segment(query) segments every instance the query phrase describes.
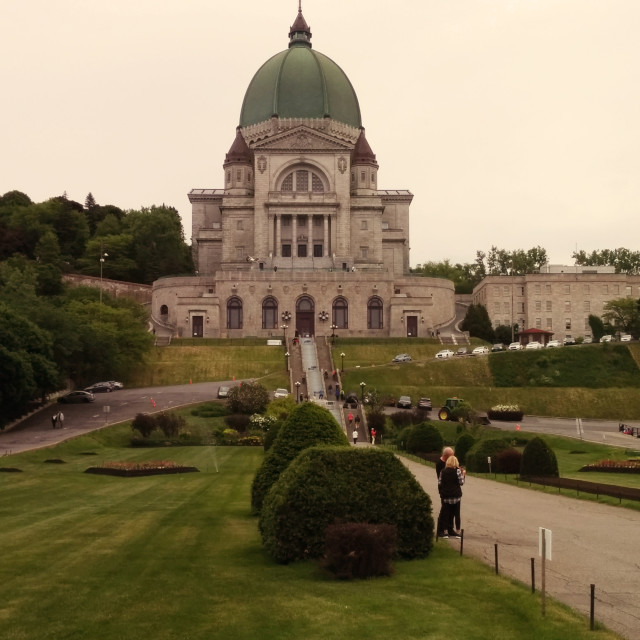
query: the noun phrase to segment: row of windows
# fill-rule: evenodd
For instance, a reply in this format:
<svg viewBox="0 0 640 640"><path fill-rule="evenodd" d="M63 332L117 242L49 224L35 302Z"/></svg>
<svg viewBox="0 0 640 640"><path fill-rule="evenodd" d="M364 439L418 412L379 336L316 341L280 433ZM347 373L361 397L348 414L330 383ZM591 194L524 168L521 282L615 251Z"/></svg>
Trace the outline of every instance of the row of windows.
<svg viewBox="0 0 640 640"><path fill-rule="evenodd" d="M502 320L496 318L494 321L494 326L504 325L510 327L511 321L510 317ZM544 319L545 323L544 329L548 330L553 330L553 318L548 317ZM564 330L571 330L573 325L571 318L564 318ZM543 318L537 317L534 325L536 329L543 329ZM584 331L590 332L589 320L587 316L584 320ZM516 322L521 326L524 326L524 321L521 319Z"/></svg>
<svg viewBox="0 0 640 640"><path fill-rule="evenodd" d="M632 285L606 284L598 285L582 284L582 293L590 296L593 287L594 294L600 286L600 293L604 295L619 295L623 289L626 297L633 296ZM497 285L493 286L493 297L517 295L520 296L525 296L525 287L519 285L514 288L512 293L512 287L509 285ZM547 295L552 293L552 284L547 284L543 285L539 284L534 284L533 289L534 296L542 294L542 286L544 286L544 291ZM563 294L572 294L572 284L561 284ZM573 290L580 286L576 284Z"/></svg>
<svg viewBox="0 0 640 640"><path fill-rule="evenodd" d="M239 297L233 296L227 302L227 329L243 329L243 302ZM262 329L278 329L278 303L276 299L270 296L262 301ZM383 329L383 303L379 297L371 297L367 303L367 328L372 329ZM349 308L347 300L341 296L332 301L332 324L339 329L349 329L348 314ZM306 296L297 301L296 309L297 313L313 313L315 308L312 300Z"/></svg>
<svg viewBox="0 0 640 640"><path fill-rule="evenodd" d="M510 311L510 302L503 302L501 307L501 302L494 302L494 313L506 313ZM582 306L583 312L590 313L591 311L591 301L583 301ZM515 308L519 314L525 312L525 302L517 302ZM542 300L534 300L534 310L538 312L542 311ZM564 301L564 312L568 313L572 311L572 301ZM553 312L551 299L550 300L545 301L545 312Z"/></svg>

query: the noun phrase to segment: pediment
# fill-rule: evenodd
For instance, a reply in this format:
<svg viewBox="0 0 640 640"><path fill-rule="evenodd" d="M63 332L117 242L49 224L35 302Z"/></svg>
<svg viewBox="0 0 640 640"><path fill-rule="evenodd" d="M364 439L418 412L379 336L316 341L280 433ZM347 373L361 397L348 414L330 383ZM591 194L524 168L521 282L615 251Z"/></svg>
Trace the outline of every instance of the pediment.
<svg viewBox="0 0 640 640"><path fill-rule="evenodd" d="M351 152L353 146L343 141L304 126L300 126L285 132L279 133L274 136L259 142L253 146L254 152L261 151L281 151L285 152L298 151L311 152L318 151L322 152L327 151Z"/></svg>

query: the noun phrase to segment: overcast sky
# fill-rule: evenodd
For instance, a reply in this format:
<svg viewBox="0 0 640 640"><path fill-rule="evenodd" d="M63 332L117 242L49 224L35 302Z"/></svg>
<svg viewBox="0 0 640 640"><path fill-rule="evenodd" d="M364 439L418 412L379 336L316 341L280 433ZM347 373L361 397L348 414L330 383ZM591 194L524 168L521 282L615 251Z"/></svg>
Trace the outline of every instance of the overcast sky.
<svg viewBox="0 0 640 640"><path fill-rule="evenodd" d="M477 250L545 247L552 263L571 264L572 251L622 247L638 250L640 194L640 0L303 0L303 14L311 28L313 47L333 59L348 75L358 96L367 137L380 165L378 185L383 189L409 189L414 195L411 219L411 264L429 261L473 262ZM174 206L182 215L187 241L191 235L190 205L186 193L192 188L222 188L222 161L234 138L245 90L260 65L288 45L288 30L297 15L298 0L24 0L0 2L0 75L4 92L0 104L0 194L17 188L37 202L65 193L81 203L91 191L97 202L129 209L163 203Z"/></svg>

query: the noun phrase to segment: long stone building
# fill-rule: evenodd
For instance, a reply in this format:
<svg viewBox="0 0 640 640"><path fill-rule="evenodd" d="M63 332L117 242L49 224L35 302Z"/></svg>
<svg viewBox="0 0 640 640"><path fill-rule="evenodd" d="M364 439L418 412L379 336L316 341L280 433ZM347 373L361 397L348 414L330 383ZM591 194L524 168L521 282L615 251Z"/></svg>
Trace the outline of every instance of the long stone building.
<svg viewBox="0 0 640 640"><path fill-rule="evenodd" d="M454 287L451 281L409 276L410 191L378 188L378 162L365 136L358 99L350 80L335 62L312 48L311 31L300 10L289 32L289 47L267 60L257 71L246 90L234 138L223 163L223 188L193 188L188 195L192 208L192 243L197 273L194 277L164 278L153 284L152 318L156 325L178 336L207 337L280 336L289 330L291 334L375 337L392 336L425 336L452 321L455 315Z"/></svg>
<svg viewBox="0 0 640 640"><path fill-rule="evenodd" d="M517 276L487 276L473 290L472 303L484 305L494 326L503 325L510 326L517 323L520 331L528 329L540 329L551 333L555 339L586 337L592 335L588 320L590 314L602 317L605 305L608 301L627 297L640 298L640 275L615 274L614 267L555 266L547 264L539 273Z"/></svg>

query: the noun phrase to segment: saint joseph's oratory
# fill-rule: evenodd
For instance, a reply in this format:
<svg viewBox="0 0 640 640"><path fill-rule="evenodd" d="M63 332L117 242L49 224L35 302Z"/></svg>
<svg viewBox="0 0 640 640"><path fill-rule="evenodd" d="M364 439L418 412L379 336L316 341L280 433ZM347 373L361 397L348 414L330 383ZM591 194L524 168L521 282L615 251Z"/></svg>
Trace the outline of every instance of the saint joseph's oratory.
<svg viewBox="0 0 640 640"><path fill-rule="evenodd" d="M312 48L310 30L300 10L290 31L288 48L267 60L257 71L246 90L235 137L223 163L224 188L196 188L187 195L192 205L192 242L197 274L192 277L167 277L153 283L152 317L156 327L182 337L281 337L285 326L291 335L332 335L360 337L414 336L425 337L455 318L454 284L447 280L409 276L409 210L413 196L409 191L378 188L378 162L365 136L357 96L347 76L335 62Z"/></svg>

